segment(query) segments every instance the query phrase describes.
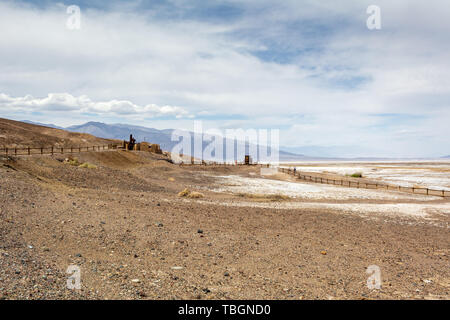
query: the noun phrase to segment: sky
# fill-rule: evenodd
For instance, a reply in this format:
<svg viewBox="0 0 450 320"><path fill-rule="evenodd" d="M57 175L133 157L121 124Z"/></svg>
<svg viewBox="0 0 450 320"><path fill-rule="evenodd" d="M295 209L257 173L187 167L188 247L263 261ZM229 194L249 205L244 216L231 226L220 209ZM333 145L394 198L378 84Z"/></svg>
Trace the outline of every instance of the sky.
<svg viewBox="0 0 450 320"><path fill-rule="evenodd" d="M2 1L0 5L0 117L69 126L92 121L133 124L161 129L172 128L193 130L193 120L202 120L203 127L221 130L243 128L280 130L280 145L293 153L307 151L316 155L351 157L438 157L450 154L450 7L446 0L340 0L292 0L144 1ZM371 4L380 7L381 29L367 28L367 9ZM80 7L80 29L67 28L67 21L73 15L66 10L71 4Z"/></svg>

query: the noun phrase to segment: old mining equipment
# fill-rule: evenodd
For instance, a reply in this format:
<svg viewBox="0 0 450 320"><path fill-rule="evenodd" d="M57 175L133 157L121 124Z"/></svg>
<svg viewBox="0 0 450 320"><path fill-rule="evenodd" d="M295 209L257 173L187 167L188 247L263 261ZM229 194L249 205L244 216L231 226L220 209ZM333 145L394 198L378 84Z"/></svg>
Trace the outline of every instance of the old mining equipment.
<svg viewBox="0 0 450 320"><path fill-rule="evenodd" d="M245 162L244 160L245 165L249 165L252 164L252 159L250 155L245 155L245 160L244 158Z"/></svg>
<svg viewBox="0 0 450 320"><path fill-rule="evenodd" d="M128 150L134 150L135 148L136 143L136 139L134 138L133 138L132 134L130 134L130 138L129 141L124 141L125 147Z"/></svg>

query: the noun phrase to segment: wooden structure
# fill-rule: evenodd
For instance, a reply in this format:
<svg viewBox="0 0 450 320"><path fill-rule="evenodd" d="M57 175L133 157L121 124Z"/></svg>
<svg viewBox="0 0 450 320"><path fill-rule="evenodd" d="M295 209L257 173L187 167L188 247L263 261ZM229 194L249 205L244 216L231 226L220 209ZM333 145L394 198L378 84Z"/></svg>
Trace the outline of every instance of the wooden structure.
<svg viewBox="0 0 450 320"><path fill-rule="evenodd" d="M142 143L137 143L134 150L141 151L145 151L154 153L158 154L162 154L162 151L159 144L153 144L146 142L140 142Z"/></svg>

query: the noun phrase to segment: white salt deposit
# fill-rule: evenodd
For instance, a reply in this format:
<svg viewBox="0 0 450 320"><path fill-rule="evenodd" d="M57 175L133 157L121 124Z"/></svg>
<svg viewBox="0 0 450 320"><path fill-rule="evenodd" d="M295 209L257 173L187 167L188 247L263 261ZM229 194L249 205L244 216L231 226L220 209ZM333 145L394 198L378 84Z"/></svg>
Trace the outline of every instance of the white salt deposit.
<svg viewBox="0 0 450 320"><path fill-rule="evenodd" d="M322 184L283 181L263 178L250 178L233 175L227 176L218 176L216 182L219 186L212 189L212 191L219 192L244 193L253 194L278 194L300 199L321 200L415 200L428 201L440 199L439 197L427 196L416 194L401 193L382 190L376 190L349 188L337 186Z"/></svg>
<svg viewBox="0 0 450 320"><path fill-rule="evenodd" d="M450 162L426 163L399 163L379 164L375 162L369 163L346 164L340 165L319 163L321 165L304 165L296 166L297 170L302 172L325 173L333 173L341 175L350 175L354 173L360 172L363 176L367 178L407 187L418 186L441 190L446 190L450 191Z"/></svg>

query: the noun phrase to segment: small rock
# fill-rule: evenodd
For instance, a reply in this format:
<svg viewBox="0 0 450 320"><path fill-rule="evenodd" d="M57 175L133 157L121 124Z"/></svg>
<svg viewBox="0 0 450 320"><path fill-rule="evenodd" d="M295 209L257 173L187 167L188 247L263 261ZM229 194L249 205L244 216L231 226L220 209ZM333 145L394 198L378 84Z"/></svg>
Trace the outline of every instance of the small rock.
<svg viewBox="0 0 450 320"><path fill-rule="evenodd" d="M81 257L83 256L79 253L75 254L75 257Z"/></svg>
<svg viewBox="0 0 450 320"><path fill-rule="evenodd" d="M163 225L164 224L160 223L155 224L159 227L163 227Z"/></svg>
<svg viewBox="0 0 450 320"><path fill-rule="evenodd" d="M225 272L224 275L225 277L229 277L231 275L227 272Z"/></svg>
<svg viewBox="0 0 450 320"><path fill-rule="evenodd" d="M198 228L197 233L202 234L203 234L203 230L201 229L199 229Z"/></svg>
<svg viewBox="0 0 450 320"><path fill-rule="evenodd" d="M326 255L328 253L326 251L322 251L320 252L322 255Z"/></svg>
<svg viewBox="0 0 450 320"><path fill-rule="evenodd" d="M140 283L140 280L138 279L132 279L131 282L136 283Z"/></svg>
<svg viewBox="0 0 450 320"><path fill-rule="evenodd" d="M174 266L170 268L173 270L180 270L184 268L180 266L179 266Z"/></svg>
<svg viewBox="0 0 450 320"><path fill-rule="evenodd" d="M146 293L143 291L138 291L137 294L141 297L147 297Z"/></svg>

